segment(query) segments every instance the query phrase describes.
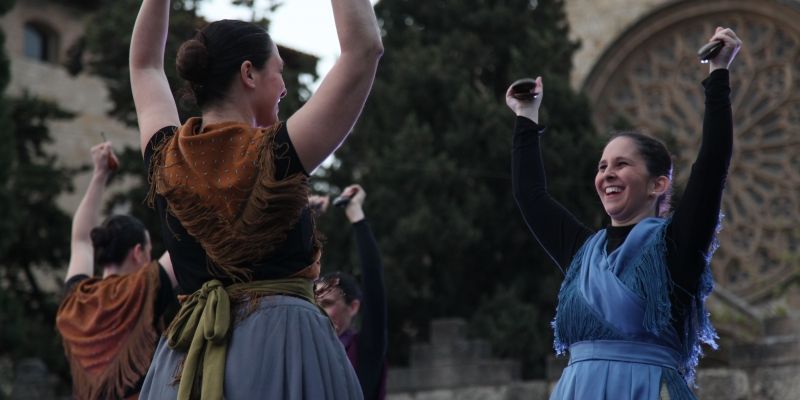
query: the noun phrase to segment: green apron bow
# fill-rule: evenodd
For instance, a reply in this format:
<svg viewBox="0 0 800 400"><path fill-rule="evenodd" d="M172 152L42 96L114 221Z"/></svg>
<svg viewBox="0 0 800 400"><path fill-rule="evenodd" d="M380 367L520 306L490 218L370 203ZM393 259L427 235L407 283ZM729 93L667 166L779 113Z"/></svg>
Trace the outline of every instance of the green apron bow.
<svg viewBox="0 0 800 400"><path fill-rule="evenodd" d="M200 399L222 400L223 396L223 389L228 333L231 327L231 296L236 300L244 300L251 296L276 295L289 295L302 298L315 305L312 282L304 278L291 278L286 279L238 283L226 287L218 280L208 281L182 303L180 310L166 332L169 348L187 352L181 373L177 400L190 400L196 379L201 379Z"/></svg>

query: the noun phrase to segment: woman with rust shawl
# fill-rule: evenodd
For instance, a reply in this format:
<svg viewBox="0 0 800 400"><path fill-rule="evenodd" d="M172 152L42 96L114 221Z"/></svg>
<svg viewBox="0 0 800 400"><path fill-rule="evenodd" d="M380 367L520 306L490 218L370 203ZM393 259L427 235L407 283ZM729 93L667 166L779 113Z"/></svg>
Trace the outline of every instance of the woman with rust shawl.
<svg viewBox="0 0 800 400"><path fill-rule="evenodd" d="M176 283L167 252L156 262L151 261L151 245L148 231L138 219L128 215L113 215L98 226L98 215L107 180L117 163L108 141L94 146L91 151L94 168L89 185L73 218L70 261L65 279L65 294L57 314L56 322L71 369L74 397L80 399L136 399L158 341L158 335L163 330L162 315L174 298L172 288ZM94 264L102 268L102 278L94 278Z"/></svg>
<svg viewBox="0 0 800 400"><path fill-rule="evenodd" d="M157 350L142 391L142 398L281 399L341 399L362 398L358 381L327 317L315 306L312 283L319 273L319 246L308 205L307 180L310 173L343 142L358 118L373 81L383 46L374 13L368 0L332 0L332 5L342 54L308 103L285 121L278 120L278 103L286 92L282 75L283 63L277 48L263 27L230 19L211 23L182 45L177 56L177 70L187 83L203 115L181 124L164 71L164 52L170 7L169 0L144 0L134 28L130 53L130 73L144 159L149 168L152 201L162 220L162 229L180 287L187 297Z"/></svg>

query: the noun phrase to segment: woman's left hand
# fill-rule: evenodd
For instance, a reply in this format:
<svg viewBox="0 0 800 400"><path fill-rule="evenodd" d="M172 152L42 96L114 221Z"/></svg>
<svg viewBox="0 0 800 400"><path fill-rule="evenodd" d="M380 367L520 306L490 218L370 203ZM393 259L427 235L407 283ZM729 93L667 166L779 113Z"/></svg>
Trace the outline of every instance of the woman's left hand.
<svg viewBox="0 0 800 400"><path fill-rule="evenodd" d="M738 53L743 42L738 38L733 30L729 28L717 27L715 33L708 42L721 41L724 45L723 47L714 58L709 59L710 71L711 72L717 69L728 69L731 63Z"/></svg>
<svg viewBox="0 0 800 400"><path fill-rule="evenodd" d="M515 98L512 94L511 85L507 90L505 97L507 106L518 116L522 116L528 118L537 123L538 123L538 116L539 108L541 104L543 95L543 82L540 76L535 79L535 86L533 90L535 97L530 101L525 101Z"/></svg>

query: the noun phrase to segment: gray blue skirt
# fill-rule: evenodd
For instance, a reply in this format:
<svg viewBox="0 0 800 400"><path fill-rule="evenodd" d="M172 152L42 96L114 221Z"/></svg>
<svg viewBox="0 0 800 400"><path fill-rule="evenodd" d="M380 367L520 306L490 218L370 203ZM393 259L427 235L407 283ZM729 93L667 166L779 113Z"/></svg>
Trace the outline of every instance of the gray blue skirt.
<svg viewBox="0 0 800 400"><path fill-rule="evenodd" d="M577 342L570 346L570 361L550 396L550 400L575 400L598 399L631 400L697 400L676 369L678 355L674 350L654 344L611 340Z"/></svg>
<svg viewBox="0 0 800 400"><path fill-rule="evenodd" d="M271 399L284 400L363 399L363 395L355 372L327 316L307 301L289 296L268 296L261 299L257 310L234 325L227 349L224 385L224 399L231 400ZM175 378L185 354L169 348L162 336L140 393L139 399L176 399L178 384Z"/></svg>

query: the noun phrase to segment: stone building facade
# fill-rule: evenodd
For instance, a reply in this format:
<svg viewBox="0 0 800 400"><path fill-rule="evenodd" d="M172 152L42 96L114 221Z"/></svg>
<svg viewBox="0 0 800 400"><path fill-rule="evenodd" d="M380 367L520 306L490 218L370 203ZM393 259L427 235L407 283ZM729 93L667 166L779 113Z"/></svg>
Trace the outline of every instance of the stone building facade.
<svg viewBox="0 0 800 400"><path fill-rule="evenodd" d="M702 100L699 84L705 73L693 53L707 40L716 25L733 26L746 45L732 67L733 98L736 136L735 151L723 206L726 215L720 237L721 246L712 263L718 286L710 300L713 318L722 338L722 349L709 357L710 362L700 373L700 393L704 399L800 399L800 229L796 228L800 215L800 70L800 0L564 0L572 37L583 44L573 59L572 86L585 92L595 109L595 121L599 132L607 132L621 121L664 139L675 153L677 182L685 181L699 142ZM101 80L83 73L72 77L61 65L67 56L67 50L81 36L87 15L49 0L18 0L15 8L0 19L11 64L12 81L7 93L15 96L26 91L38 97L53 100L78 115L73 120L52 122L53 150L71 167L87 162L89 145L99 141L101 131L119 147L137 145L138 132L108 117L108 91ZM449 362L464 363L463 357L474 357L478 371L489 367L495 374L484 375L473 371L474 381L446 387L414 386L415 371L396 371L392 399L405 400L473 398L482 399L543 398L551 382L519 382L512 363L490 358L484 345L456 338L463 347L420 350L420 368L433 371ZM75 193L60 200L65 210L72 212L88 182L88 174L77 177ZM445 354L442 360L426 357L425 351ZM458 381L453 373L444 378ZM443 323L445 331L454 324Z"/></svg>
<svg viewBox="0 0 800 400"><path fill-rule="evenodd" d="M12 9L0 18L0 24L6 36L5 48L10 60L11 80L6 93L12 97L26 92L36 97L56 102L62 108L75 114L75 118L62 121L52 121L49 126L53 141L51 148L61 162L72 167L90 163L89 150L92 144L101 142L101 131L119 149L128 146L138 146L138 132L108 116L107 112L111 109L107 87L101 79L84 73L72 76L63 65L69 57L68 50L82 37L89 15L83 10L65 6L56 1L42 0L17 1ZM76 209L82 195L89 183L90 173L77 176L75 183L75 192L62 196L58 203L70 214Z"/></svg>

